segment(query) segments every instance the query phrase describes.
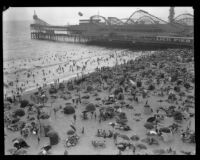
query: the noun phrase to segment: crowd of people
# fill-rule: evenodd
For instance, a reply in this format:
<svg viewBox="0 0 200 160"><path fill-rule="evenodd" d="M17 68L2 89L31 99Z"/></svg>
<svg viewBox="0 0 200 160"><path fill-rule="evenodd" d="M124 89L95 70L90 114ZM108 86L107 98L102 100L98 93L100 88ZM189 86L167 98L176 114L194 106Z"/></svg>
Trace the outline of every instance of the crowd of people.
<svg viewBox="0 0 200 160"><path fill-rule="evenodd" d="M90 125L85 124L86 121L94 122L97 128L97 132L93 138L113 138L116 149L120 152L117 154L124 154L130 150L132 154L140 154L140 150L148 150L145 154L176 154L187 153L190 151L181 151L176 148L177 152L172 152L173 143L179 143L175 135L179 135L180 139L184 142L195 144L194 115L194 73L191 69L191 65L194 64L193 51L189 49L168 49L149 54L144 54L134 60L130 58L131 56L125 52L119 55L114 53L107 56L109 57L103 57L85 61L82 66L78 61L72 61L72 64L68 65L70 72L83 71L91 65L97 66L95 71L89 74L84 74L66 82L60 81L60 78L53 83L54 88L54 92L50 93L50 87L44 86L37 90L37 96L31 93L39 99L38 103L29 99L31 95L27 96L30 102L23 109L26 116L30 116L32 112L27 112L26 109L30 111L35 110L34 114L37 118L35 119L36 123L31 122L30 131L25 131L25 126L19 128L22 137L26 138L28 133L32 133L37 136L38 144L42 137L39 130L42 126L41 121L41 116L45 111L45 104L51 100L53 94L55 98L54 104L59 103L55 100L61 97L65 98L64 106L71 107L73 111L65 111L65 107L61 106L57 108L52 106L46 110L53 110L55 119L52 118L53 115L47 113L46 120L53 119L53 121L59 121L59 115L63 109L66 114L73 114L73 121L70 125L73 129L70 141L75 146L79 144L79 140L83 139L89 132ZM145 146L137 142L142 138L147 140L140 140L149 145L154 144L158 145L170 141L169 135L173 137L168 149L153 151ZM106 148L106 140L92 140L92 144L95 148L100 146ZM139 134L139 138L133 138L129 135L139 130L141 125L148 132ZM65 72L66 68L62 65L58 65L56 72ZM112 67L106 67L102 65L113 60L116 64ZM13 96L7 106L11 106L7 112L11 112L13 108ZM19 108L25 96L24 95L19 99L15 100L19 102ZM64 148L64 154L70 154L70 150ZM49 70L49 72L42 71L44 76L53 72ZM9 101L9 97L5 97L5 101ZM6 122L8 127L12 122L8 121L11 123ZM146 119L145 125L142 119ZM53 151L53 146L49 150ZM192 150L189 154L194 154ZM63 84L62 89L60 84Z"/></svg>

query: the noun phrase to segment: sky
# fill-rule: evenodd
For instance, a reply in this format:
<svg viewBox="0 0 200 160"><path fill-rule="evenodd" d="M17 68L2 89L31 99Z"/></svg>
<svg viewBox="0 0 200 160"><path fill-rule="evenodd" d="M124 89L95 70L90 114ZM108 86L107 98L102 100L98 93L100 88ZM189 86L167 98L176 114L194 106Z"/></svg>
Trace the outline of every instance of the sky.
<svg viewBox="0 0 200 160"><path fill-rule="evenodd" d="M79 24L79 19L90 19L88 18L94 15L98 15L98 14L107 18L108 17L116 17L120 19L130 17L131 14L137 10L140 9L144 10L155 16L156 16L166 21L168 21L169 11L169 7L10 7L9 9L3 12L3 21L33 21L33 17L34 11L35 10L38 17L48 23L54 25ZM187 13L193 14L193 8L191 7L175 7L175 17L180 14ZM84 13L82 17L78 16L78 12Z"/></svg>

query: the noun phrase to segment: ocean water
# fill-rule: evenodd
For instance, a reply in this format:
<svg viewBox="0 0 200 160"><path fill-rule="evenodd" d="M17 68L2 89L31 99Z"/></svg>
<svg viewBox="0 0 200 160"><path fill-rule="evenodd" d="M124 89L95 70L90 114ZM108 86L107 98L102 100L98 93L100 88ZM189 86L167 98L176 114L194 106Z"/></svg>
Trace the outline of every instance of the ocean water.
<svg viewBox="0 0 200 160"><path fill-rule="evenodd" d="M83 66L86 61L89 61L89 66L88 64L84 74L94 71L97 66L113 66L117 63L119 64L129 60L134 59L142 54L147 54L141 51L134 51L127 49L114 48L110 48L99 46L80 44L76 43L58 42L31 39L30 34L30 27L31 21L14 21L10 22L3 22L3 56L4 84L14 83L13 86L4 87L4 91L8 93L12 90L15 92L15 90L23 85L24 90L30 89L34 89L37 83L42 86L44 82L42 78L46 78L45 83L52 83L54 79L58 78L65 79L76 76L78 71L76 69L72 72L69 71L69 66L73 64L71 60L75 60L79 66ZM104 59L100 64L94 63L99 57ZM62 73L58 73L57 70L60 67L64 67L65 71ZM27 73L35 74L35 77L31 79L27 77ZM116 54L115 58L106 60L112 54ZM43 75L43 71L45 71L45 76ZM53 74L50 74L49 71L52 71Z"/></svg>

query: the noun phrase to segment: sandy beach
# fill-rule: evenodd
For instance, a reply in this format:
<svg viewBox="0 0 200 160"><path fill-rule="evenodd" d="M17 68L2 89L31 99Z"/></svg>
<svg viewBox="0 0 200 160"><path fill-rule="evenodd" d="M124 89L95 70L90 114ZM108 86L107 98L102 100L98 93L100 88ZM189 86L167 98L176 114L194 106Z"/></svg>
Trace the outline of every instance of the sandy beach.
<svg viewBox="0 0 200 160"><path fill-rule="evenodd" d="M22 154L17 152L24 150L23 154L31 155L37 155L41 152L41 148L46 145L52 146L45 154L58 155L63 155L66 149L69 155L114 155L118 154L127 155L154 154L152 155L165 154L176 154L180 155L185 154L196 154L195 131L195 109L194 54L192 49L170 49L155 51L148 51L134 52L126 50L117 51L113 49L109 51L103 50L100 52L90 51L91 53L85 54L86 51L78 53L55 54L49 55L35 59L27 59L15 61L9 61L4 64L4 110L5 154ZM21 138L27 143L29 147L22 147L17 149L13 145L13 138ZM52 131L59 136L54 145L53 141L43 128L49 125ZM38 134L33 134L34 126L30 123L35 121L38 130ZM70 142L68 148L65 143L71 138L74 143ZM27 129L27 137L21 131ZM71 129L74 133L69 136L68 132ZM103 133L96 134L100 128ZM79 137L76 142L74 137ZM68 108L72 108L68 114ZM17 114L17 110L20 110L20 114ZM139 137L134 140L133 136ZM28 128L26 124L30 124Z"/></svg>

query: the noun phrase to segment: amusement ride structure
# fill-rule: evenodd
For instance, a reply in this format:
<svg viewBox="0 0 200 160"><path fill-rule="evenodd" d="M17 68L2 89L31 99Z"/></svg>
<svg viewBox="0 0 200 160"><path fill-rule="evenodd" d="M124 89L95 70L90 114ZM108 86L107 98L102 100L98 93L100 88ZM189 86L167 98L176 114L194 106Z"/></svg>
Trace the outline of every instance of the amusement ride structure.
<svg viewBox="0 0 200 160"><path fill-rule="evenodd" d="M84 43L102 42L107 43L123 43L135 45L139 44L150 45L163 45L186 46L193 46L193 15L189 14L183 14L178 16L174 18L174 7L170 8L169 22L163 20L143 10L138 10L134 12L129 18L119 19L116 17L108 17L108 18L98 15L94 15L87 19L83 19L79 20L79 25L55 26L47 23L39 18L34 11L34 23L30 25L31 29L31 38L36 39L59 41L73 42Z"/></svg>

